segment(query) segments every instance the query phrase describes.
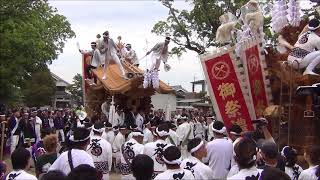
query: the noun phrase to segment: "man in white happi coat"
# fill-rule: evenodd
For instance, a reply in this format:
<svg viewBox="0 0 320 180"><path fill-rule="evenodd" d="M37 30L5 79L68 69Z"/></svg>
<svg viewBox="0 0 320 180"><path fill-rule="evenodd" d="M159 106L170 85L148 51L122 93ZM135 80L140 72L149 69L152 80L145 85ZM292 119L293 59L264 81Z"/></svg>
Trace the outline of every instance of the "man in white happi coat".
<svg viewBox="0 0 320 180"><path fill-rule="evenodd" d="M72 142L72 147L71 149L67 151L62 153L49 168L49 171L53 171L57 170L62 172L66 175L67 175L75 168L80 165L85 164L86 164L94 168L95 168L95 166L92 157L86 151L88 146L90 142L90 132L88 129L84 128L75 128L74 133L69 138L70 142Z"/></svg>
<svg viewBox="0 0 320 180"><path fill-rule="evenodd" d="M148 120L144 121L144 126L143 133L144 135L143 144L146 144L150 142L153 142L154 138L154 136L151 130L151 125L150 121L146 121Z"/></svg>
<svg viewBox="0 0 320 180"><path fill-rule="evenodd" d="M129 62L129 63L134 65L138 67L139 65L138 59L135 51L132 49L131 44L127 44L126 47L125 56L125 60Z"/></svg>
<svg viewBox="0 0 320 180"><path fill-rule="evenodd" d="M195 178L191 171L181 168L180 166L182 159L180 149L179 151L178 147L172 145L168 145L170 146L165 147L163 154L163 161L165 162L167 169L167 170L159 174L155 177L155 180L191 180L195 179Z"/></svg>
<svg viewBox="0 0 320 180"><path fill-rule="evenodd" d="M169 135L166 140L166 142L176 146L178 146L180 142L178 135L176 132L177 128L175 124L172 122L168 125L170 126Z"/></svg>
<svg viewBox="0 0 320 180"><path fill-rule="evenodd" d="M79 49L79 52L82 54L87 54L91 56L91 60L90 65L88 65L86 69L86 73L89 79L88 79L90 84L92 84L96 83L96 79L94 77L94 83L92 80L91 71L92 69L96 69L97 67L101 66L102 63L101 62L103 59L104 58L100 53L99 49L97 47L97 43L95 42L91 42L91 50L83 50Z"/></svg>
<svg viewBox="0 0 320 180"><path fill-rule="evenodd" d="M180 167L191 171L196 179L207 180L211 180L213 172L212 172L211 168L203 163L201 160L207 156L207 148L205 142L200 138L193 138L188 144L188 152L192 155L187 158L183 160L180 166Z"/></svg>
<svg viewBox="0 0 320 180"><path fill-rule="evenodd" d="M111 144L113 144L115 138L115 134L112 127L111 123L107 122L104 122L105 129L101 137L106 140Z"/></svg>
<svg viewBox="0 0 320 180"><path fill-rule="evenodd" d="M119 129L119 131L114 140L113 145L112 143L113 152L113 156L116 167L117 166L119 165L121 156L121 151L120 153L122 145L125 143L125 136L127 133L127 128L124 126L120 126Z"/></svg>
<svg viewBox="0 0 320 180"><path fill-rule="evenodd" d="M134 157L138 155L143 153L144 145L142 145L144 135L142 134L144 133L138 130L134 130L132 133L132 138L126 142L125 142L121 148L121 159L119 168L122 175L122 179L125 180L133 180L135 179L132 174L131 164Z"/></svg>
<svg viewBox="0 0 320 180"><path fill-rule="evenodd" d="M93 133L93 136L91 136L90 143L87 148L87 152L92 156L94 163L96 170L97 168L98 173L103 175L103 180L108 180L109 178L109 173L111 169L112 165L112 148L110 143L101 137L104 130L103 129L104 126L102 122L99 122L95 123L92 129Z"/></svg>
<svg viewBox="0 0 320 180"><path fill-rule="evenodd" d="M120 70L121 74L124 79L127 79L126 75L125 77L125 72L123 67L118 56L117 57L117 52L119 52L120 51L114 42L110 37L109 39L109 32L107 31L106 30L103 34L103 41L99 50L100 50L100 53L104 55L105 59L104 72L104 74L102 78L104 81L107 77L106 73L107 69L107 68L111 60L113 60L118 66Z"/></svg>
<svg viewBox="0 0 320 180"><path fill-rule="evenodd" d="M214 139L212 128L214 120L215 122L215 118L213 115L212 117L208 117L206 118L208 126L208 132L207 130L208 135L207 133L208 137L208 142L212 140L213 140L213 137Z"/></svg>
<svg viewBox="0 0 320 180"><path fill-rule="evenodd" d="M308 31L303 33L299 36L298 40L289 54L288 59L289 64L291 64L294 68L298 69L298 67L301 68L305 68L306 66L306 69L303 74L303 75L308 74L315 75L319 75L313 72L313 71L316 66L320 64L320 23L318 19L314 18L309 21L308 27ZM295 61L299 61L299 65L295 62Z"/></svg>
<svg viewBox="0 0 320 180"><path fill-rule="evenodd" d="M137 114L135 118L135 123L137 126L138 130L143 131L144 114L144 109L141 107L140 107L136 110L138 111Z"/></svg>
<svg viewBox="0 0 320 180"><path fill-rule="evenodd" d="M214 135L215 139L214 139L207 144L208 156L209 166L213 171L213 178L216 179L225 179L227 176L230 169L231 163L231 161L233 157L233 146L231 141L224 136L225 132L226 134L226 129L221 121L215 121L212 128Z"/></svg>
<svg viewBox="0 0 320 180"><path fill-rule="evenodd" d="M163 149L168 145L170 145L165 140L169 135L169 128L167 124L161 124L156 128L154 133L155 137L155 140L156 141L145 144L143 153L147 155L153 159L154 163L154 176L165 171L166 169L166 167L162 158Z"/></svg>
<svg viewBox="0 0 320 180"><path fill-rule="evenodd" d="M188 119L188 117L186 116L182 116L180 119L181 122L182 120L182 124L179 125L177 129L177 134L179 138L179 143L181 150L182 157L183 159L187 157L188 155L187 149L187 145L189 141L189 140L193 139L193 129L191 124L187 121Z"/></svg>
<svg viewBox="0 0 320 180"><path fill-rule="evenodd" d="M33 111L32 113L31 120L33 121L35 134L36 136L36 143L38 143L41 139L41 134L42 120L37 116L38 112L37 111Z"/></svg>
<svg viewBox="0 0 320 180"><path fill-rule="evenodd" d="M205 138L205 132L207 128L204 122L204 121L203 117L199 116L201 117L196 117L194 123L194 137L197 137L203 139L201 138Z"/></svg>
<svg viewBox="0 0 320 180"><path fill-rule="evenodd" d="M164 42L158 43L149 51L145 54L148 55L152 52L152 57L151 55L152 63L150 69L151 70L159 70L160 65L161 61L165 64L167 63L168 56L169 54L168 49L168 45L170 42L170 37L166 37Z"/></svg>

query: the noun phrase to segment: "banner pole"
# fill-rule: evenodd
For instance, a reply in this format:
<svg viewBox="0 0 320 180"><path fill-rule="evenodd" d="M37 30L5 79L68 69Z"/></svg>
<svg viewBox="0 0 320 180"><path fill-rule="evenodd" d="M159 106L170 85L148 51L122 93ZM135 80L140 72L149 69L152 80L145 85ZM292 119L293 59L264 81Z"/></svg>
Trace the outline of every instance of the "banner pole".
<svg viewBox="0 0 320 180"><path fill-rule="evenodd" d="M3 160L3 156L4 144L5 128L5 126L6 122L4 121L2 122L1 123L1 147L0 154L1 152L0 157L1 162Z"/></svg>

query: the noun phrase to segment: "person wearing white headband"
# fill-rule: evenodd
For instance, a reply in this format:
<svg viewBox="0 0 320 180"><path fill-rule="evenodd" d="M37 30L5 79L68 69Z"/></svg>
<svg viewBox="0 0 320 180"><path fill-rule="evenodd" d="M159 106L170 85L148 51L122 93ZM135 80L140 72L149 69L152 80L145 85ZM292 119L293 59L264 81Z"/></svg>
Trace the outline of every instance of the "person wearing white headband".
<svg viewBox="0 0 320 180"><path fill-rule="evenodd" d="M122 177L123 180L127 180L134 179L132 173L131 165L132 161L134 158L136 156L143 153L144 145L142 145L144 135L142 131L136 130L135 130L131 132L132 136L133 137L126 142L124 144L121 148L121 155L120 166L119 166Z"/></svg>
<svg viewBox="0 0 320 180"><path fill-rule="evenodd" d="M294 47L289 54L288 59L289 64L296 69L300 68L306 68L306 69L303 74L304 75L308 74L313 75L319 75L313 72L313 71L316 66L320 64L320 23L318 19L314 18L309 21L308 27L308 31L303 33L298 37L298 41L295 43ZM298 61L299 65L295 62Z"/></svg>
<svg viewBox="0 0 320 180"><path fill-rule="evenodd" d="M167 170L162 173L158 174L155 178L155 180L165 180L163 179L170 180L191 180L195 179L195 178L191 171L181 168L180 165L182 160L181 153L178 147L171 145L170 145L165 148L164 147L163 156L163 161L165 162L167 169Z"/></svg>
<svg viewBox="0 0 320 180"><path fill-rule="evenodd" d="M170 42L170 38L171 37L167 36L164 42L157 43L151 50L146 53L146 55L149 55L152 51L152 63L150 68L148 69L153 70L159 70L160 64L162 60L165 65L167 62L168 56L169 54L168 49L168 45Z"/></svg>
<svg viewBox="0 0 320 180"><path fill-rule="evenodd" d="M181 148L182 157L185 158L188 156L187 147L188 142L192 139L194 138L193 133L193 129L192 125L188 122L188 117L186 116L181 116L180 120L184 122L183 123L179 125L176 132L179 138L179 142L178 146L182 147Z"/></svg>
<svg viewBox="0 0 320 180"><path fill-rule="evenodd" d="M239 180L254 179L258 179L262 171L261 169L257 169L256 164L256 153L257 155L256 147L255 143L250 139L246 138L241 138L239 142L235 145L234 149L235 153L235 159L237 163L239 170L236 174L232 176L227 178L229 180Z"/></svg>
<svg viewBox="0 0 320 180"><path fill-rule="evenodd" d="M229 136L232 141L235 142L236 140L237 139L241 137L242 129L239 125L235 124L234 124L230 127L230 131Z"/></svg>
<svg viewBox="0 0 320 180"><path fill-rule="evenodd" d="M115 138L115 134L112 127L112 124L106 121L105 120L104 125L105 129L101 137L106 140L111 144L112 144Z"/></svg>
<svg viewBox="0 0 320 180"><path fill-rule="evenodd" d="M193 138L188 144L188 152L192 155L185 159L183 160L180 166L180 167L191 171L196 179L209 180L213 178L212 175L213 173L210 167L209 167L202 162L203 161L201 160L207 156L207 150L205 142L201 139L199 138Z"/></svg>
<svg viewBox="0 0 320 180"><path fill-rule="evenodd" d="M62 153L52 165L50 166L49 171L53 171L57 170L62 172L66 175L68 175L71 171L73 169L82 164L86 164L92 167L95 167L92 157L86 152L87 146L89 145L90 141L90 131L85 128L75 128L74 133L69 138L69 142L71 146L71 149L67 151Z"/></svg>
<svg viewBox="0 0 320 180"><path fill-rule="evenodd" d="M166 139L169 135L169 128L167 124L160 124L155 130L154 134L155 136L154 142L152 142L145 144L144 149L144 154L145 154L152 158L154 162L154 174L156 175L166 170L166 167L162 158L162 153L164 148L168 145L170 145L165 141Z"/></svg>
<svg viewBox="0 0 320 180"><path fill-rule="evenodd" d="M151 125L150 121L146 120L145 120L143 124L144 128L143 131L144 135L143 144L145 144L153 141L154 139L154 137L150 129L151 129Z"/></svg>
<svg viewBox="0 0 320 180"><path fill-rule="evenodd" d="M179 140L178 134L176 133L177 127L174 123L175 122L168 122L169 126L170 126L169 135L167 139L166 138L166 142L167 142L176 146L178 146L180 141Z"/></svg>
<svg viewBox="0 0 320 180"><path fill-rule="evenodd" d="M87 153L90 154L93 159L96 168L99 174L104 178L101 179L105 180L109 179L109 173L111 169L112 165L112 148L110 143L106 140L101 137L104 131L104 124L101 122L96 122L92 128L93 136L91 136L90 143L88 147L87 148Z"/></svg>
<svg viewBox="0 0 320 180"><path fill-rule="evenodd" d="M213 171L213 178L221 179L225 179L226 178L229 171L229 169L231 165L231 160L233 156L233 146L231 141L225 138L226 129L224 126L223 122L219 121L215 121L212 126L212 130L214 135L214 139L208 143L207 147L208 151L208 154L209 166Z"/></svg>
<svg viewBox="0 0 320 180"><path fill-rule="evenodd" d="M120 154L121 147L125 142L125 137L127 133L127 129L126 126L120 126L119 129L119 131L114 140L112 145L113 151L113 156L114 160L113 162L115 163L116 167L120 162L121 152Z"/></svg>
<svg viewBox="0 0 320 180"><path fill-rule="evenodd" d="M117 51L120 51L114 42L113 39L109 38L109 32L107 31L106 30L103 34L103 41L99 50L100 50L100 53L104 55L105 62L104 65L104 74L102 78L104 80L108 79L107 78L107 67L108 67L111 60L113 60L118 66L120 70L121 74L124 79L127 79L125 75L125 72L123 67L118 56L117 55Z"/></svg>

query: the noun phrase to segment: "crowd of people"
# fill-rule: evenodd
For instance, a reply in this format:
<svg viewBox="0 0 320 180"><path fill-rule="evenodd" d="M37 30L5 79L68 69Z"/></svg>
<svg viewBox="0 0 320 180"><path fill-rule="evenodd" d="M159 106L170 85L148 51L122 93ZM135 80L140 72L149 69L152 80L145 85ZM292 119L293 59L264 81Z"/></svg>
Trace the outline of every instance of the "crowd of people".
<svg viewBox="0 0 320 180"><path fill-rule="evenodd" d="M118 108L112 121L105 117L95 116L88 118L82 110L60 109L54 111L31 109L16 109L6 114L1 115L1 121L7 121L7 145L11 154L12 172L6 172L6 167L3 162L0 167L2 179L11 180L49 180L54 179L91 180L109 179L111 171L121 175L121 179L154 180L168 179L176 180L203 179L213 179L250 180L259 179L266 180L270 179L315 180L320 179L320 146L314 145L306 148L304 156L310 168L303 170L297 161L298 153L292 146L284 146L280 152L276 143L267 128L268 121L262 118L256 121L255 130L251 132L244 132L239 125L233 124L230 128L226 128L223 122L218 120L209 113L205 114L195 110L191 111L183 110L178 112L171 116L171 120L166 121L164 113L158 111L148 113L141 107L136 109L132 108L125 112ZM35 167L35 176L27 172L31 165Z"/></svg>

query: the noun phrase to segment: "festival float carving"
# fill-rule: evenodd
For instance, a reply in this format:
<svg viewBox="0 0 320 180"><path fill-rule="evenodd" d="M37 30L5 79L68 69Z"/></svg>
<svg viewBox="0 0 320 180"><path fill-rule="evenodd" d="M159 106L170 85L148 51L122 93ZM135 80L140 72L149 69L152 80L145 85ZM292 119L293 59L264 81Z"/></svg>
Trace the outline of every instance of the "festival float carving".
<svg viewBox="0 0 320 180"><path fill-rule="evenodd" d="M263 18L262 13L256 1L252 0L240 9L241 14L238 20L227 18L225 17L235 17L227 13L220 18L222 25L217 29L216 40L222 44L228 44L212 52L204 54L200 57L207 81L209 85L209 91L213 102L216 115L221 121L222 119L228 128L231 123L235 123L246 129L252 129L252 124L250 120L264 116L268 118L271 122L273 135L280 146L288 144L301 148L310 143L320 143L320 137L316 132L316 127L319 127L319 112L320 106L312 103L309 95L313 90L304 91L304 96L299 96L296 92L297 86L304 86L316 88L319 86L313 84L320 81L320 76L310 75L303 75L299 68L295 70L287 61L288 56L294 47L299 35L303 30L307 24L309 20L300 19L300 9L296 0L289 0L288 7L285 0L275 1L272 14L271 26L278 37L276 45L266 47L263 31ZM229 107L230 102L238 99L238 103L231 108L236 115L230 116ZM319 99L319 95L312 95L315 99ZM308 115L308 112L313 112L314 116Z"/></svg>

